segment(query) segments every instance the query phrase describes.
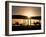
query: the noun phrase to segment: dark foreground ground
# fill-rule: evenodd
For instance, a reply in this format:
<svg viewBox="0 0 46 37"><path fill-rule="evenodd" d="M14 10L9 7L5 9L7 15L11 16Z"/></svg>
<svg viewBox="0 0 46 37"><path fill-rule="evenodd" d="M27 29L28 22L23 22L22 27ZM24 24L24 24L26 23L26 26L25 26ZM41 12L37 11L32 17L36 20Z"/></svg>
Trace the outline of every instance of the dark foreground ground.
<svg viewBox="0 0 46 37"><path fill-rule="evenodd" d="M41 25L37 26L31 26L27 25L29 26L12 26L12 31L16 31L25 30L40 30L41 29Z"/></svg>

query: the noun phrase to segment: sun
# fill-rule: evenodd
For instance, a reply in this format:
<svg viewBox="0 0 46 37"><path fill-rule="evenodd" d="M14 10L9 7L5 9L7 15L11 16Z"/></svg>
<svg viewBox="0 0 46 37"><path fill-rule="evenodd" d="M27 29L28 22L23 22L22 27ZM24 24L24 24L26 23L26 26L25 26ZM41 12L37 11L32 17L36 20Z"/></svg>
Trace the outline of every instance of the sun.
<svg viewBox="0 0 46 37"><path fill-rule="evenodd" d="M28 18L32 17L30 16L32 15L28 15Z"/></svg>
<svg viewBox="0 0 46 37"><path fill-rule="evenodd" d="M32 15L31 14L31 13L32 12L27 12L26 15L29 19Z"/></svg>

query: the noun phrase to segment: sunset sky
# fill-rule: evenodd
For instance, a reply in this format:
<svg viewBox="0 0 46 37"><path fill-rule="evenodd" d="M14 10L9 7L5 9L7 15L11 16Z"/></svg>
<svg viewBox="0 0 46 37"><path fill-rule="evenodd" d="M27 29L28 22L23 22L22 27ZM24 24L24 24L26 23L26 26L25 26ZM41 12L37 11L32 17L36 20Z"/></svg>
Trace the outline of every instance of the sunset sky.
<svg viewBox="0 0 46 37"><path fill-rule="evenodd" d="M41 16L41 8L39 7L31 7L27 6L29 7L23 6L12 6L12 15L19 15L30 16L30 17L33 16Z"/></svg>
<svg viewBox="0 0 46 37"><path fill-rule="evenodd" d="M39 7L31 7L27 6L29 7L23 6L12 6L12 15L23 15L28 17L37 16L41 16L41 8ZM12 23L15 24L15 22L19 22L20 24L23 23L23 19L12 19ZM30 24L30 19L29 21L29 26ZM32 23L34 21L33 19ZM28 20L28 19L27 18L27 20ZM27 23L28 23L28 22L27 21Z"/></svg>

